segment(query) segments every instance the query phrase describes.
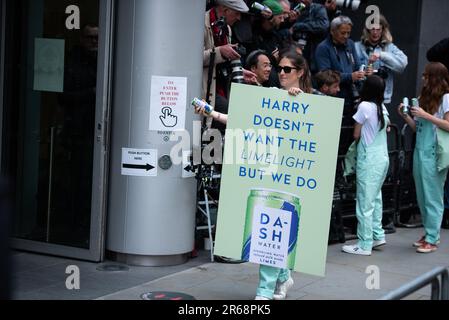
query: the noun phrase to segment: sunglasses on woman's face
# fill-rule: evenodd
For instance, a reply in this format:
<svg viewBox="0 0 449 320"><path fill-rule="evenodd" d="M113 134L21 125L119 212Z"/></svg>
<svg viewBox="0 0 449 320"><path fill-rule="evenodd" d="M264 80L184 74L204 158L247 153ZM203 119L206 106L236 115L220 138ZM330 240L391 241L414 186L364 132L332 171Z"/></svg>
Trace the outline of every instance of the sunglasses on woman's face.
<svg viewBox="0 0 449 320"><path fill-rule="evenodd" d="M281 73L283 70L285 74L287 74L291 73L292 70L297 70L298 68L287 66L281 67L283 66L278 66L277 68L277 72L280 73Z"/></svg>

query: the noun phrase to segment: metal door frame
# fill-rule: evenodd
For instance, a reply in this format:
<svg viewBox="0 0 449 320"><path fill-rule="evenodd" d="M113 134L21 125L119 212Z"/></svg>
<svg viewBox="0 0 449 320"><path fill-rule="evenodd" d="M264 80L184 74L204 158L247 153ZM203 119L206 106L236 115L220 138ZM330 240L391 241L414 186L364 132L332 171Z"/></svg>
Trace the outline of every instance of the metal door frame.
<svg viewBox="0 0 449 320"><path fill-rule="evenodd" d="M4 89L4 77L5 55L5 37L6 17L5 15L6 1L0 0L0 165L1 163L2 144L3 140L2 136L3 128L3 111L4 93L3 95Z"/></svg>
<svg viewBox="0 0 449 320"><path fill-rule="evenodd" d="M11 238L11 246L16 249L71 258L98 262L104 260L105 246L105 234L107 202L109 158L110 113L111 101L113 39L114 25L114 0L99 0L99 40L98 59L95 134L94 140L93 175L92 192L91 221L89 249L84 249L15 238ZM2 133L2 127L4 70L5 28L5 16L6 0L1 0L1 27L0 76L0 138ZM0 140L0 154L2 149Z"/></svg>

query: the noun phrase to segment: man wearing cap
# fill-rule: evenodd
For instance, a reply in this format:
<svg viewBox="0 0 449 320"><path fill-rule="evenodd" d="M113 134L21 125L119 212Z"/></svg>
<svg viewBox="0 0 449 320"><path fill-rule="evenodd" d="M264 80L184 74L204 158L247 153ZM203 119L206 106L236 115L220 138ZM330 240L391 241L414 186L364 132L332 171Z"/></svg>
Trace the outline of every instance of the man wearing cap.
<svg viewBox="0 0 449 320"><path fill-rule="evenodd" d="M255 21L253 29L253 39L252 44L250 51L261 49L274 56L275 58L282 43L282 39L280 35L276 32L279 28L285 18L285 14L283 9L280 3L276 0L266 0L261 3L272 11L272 16L269 18L263 16L259 16L257 21Z"/></svg>
<svg viewBox="0 0 449 320"><path fill-rule="evenodd" d="M212 104L216 104L216 94L225 98L228 96L226 85L221 78L217 84L217 65L229 61L241 58L234 48L238 45L231 44L231 39L232 35L230 27L241 18L241 13L247 12L249 9L243 0L217 0L216 5L206 12L205 17L204 47L203 60L203 97Z"/></svg>

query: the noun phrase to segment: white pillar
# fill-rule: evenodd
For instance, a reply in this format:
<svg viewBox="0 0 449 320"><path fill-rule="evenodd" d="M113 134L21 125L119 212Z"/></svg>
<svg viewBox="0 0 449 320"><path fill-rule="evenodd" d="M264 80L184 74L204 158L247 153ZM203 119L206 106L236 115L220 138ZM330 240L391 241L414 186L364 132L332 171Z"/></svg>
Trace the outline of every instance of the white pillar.
<svg viewBox="0 0 449 320"><path fill-rule="evenodd" d="M150 113L152 82L152 76L187 78L185 128L192 136L193 120L197 119L188 103L201 93L205 0L118 0L115 36L113 100L111 155L107 240L107 250L117 254L117 259L130 264L158 266L184 263L193 248L195 228L196 194L196 182L194 178L182 179L183 164L172 166L165 170L157 164L157 176L153 177L122 175L122 148L157 150L157 159L170 154L175 142L166 141L170 134L160 131L150 131Z"/></svg>

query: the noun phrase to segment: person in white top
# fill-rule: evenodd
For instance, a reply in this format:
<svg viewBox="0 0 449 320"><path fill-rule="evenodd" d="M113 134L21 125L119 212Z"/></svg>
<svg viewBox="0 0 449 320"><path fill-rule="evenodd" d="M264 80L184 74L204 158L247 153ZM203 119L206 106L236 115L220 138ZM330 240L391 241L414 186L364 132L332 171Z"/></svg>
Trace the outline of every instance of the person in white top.
<svg viewBox="0 0 449 320"><path fill-rule="evenodd" d="M437 146L436 127L449 132L449 72L443 64L438 62L432 62L427 65L423 74L423 86L419 100L419 107L411 107L411 116L403 113L403 104L397 110L407 123L417 134L413 163L413 169L417 198L425 231L425 235L413 244L419 253L427 253L435 251L440 240L440 231L444 209L443 190L448 169L438 170L437 161Z"/></svg>
<svg viewBox="0 0 449 320"><path fill-rule="evenodd" d="M380 124L378 120L378 106L373 102L363 101L359 104L357 113L353 117L357 124L362 124L361 131L361 138L366 145L371 145L379 131ZM382 114L389 116L388 112L385 105L381 104Z"/></svg>
<svg viewBox="0 0 449 320"><path fill-rule="evenodd" d="M372 249L386 244L385 233L382 227L382 218L383 210L381 189L386 177L389 165L389 159L387 143L387 128L389 124L388 115L383 104L385 87L385 81L378 76L373 75L367 77L360 94L361 100L357 113L352 117L356 121L354 129L354 138L357 142L356 189L356 214L358 222L358 227L357 231L358 241L356 245L346 245L342 247L342 251L347 253L367 256L372 254Z"/></svg>

